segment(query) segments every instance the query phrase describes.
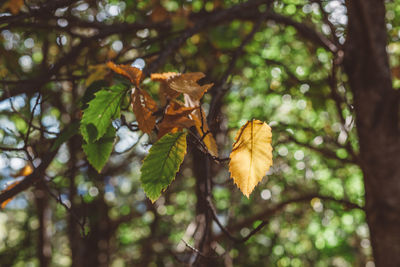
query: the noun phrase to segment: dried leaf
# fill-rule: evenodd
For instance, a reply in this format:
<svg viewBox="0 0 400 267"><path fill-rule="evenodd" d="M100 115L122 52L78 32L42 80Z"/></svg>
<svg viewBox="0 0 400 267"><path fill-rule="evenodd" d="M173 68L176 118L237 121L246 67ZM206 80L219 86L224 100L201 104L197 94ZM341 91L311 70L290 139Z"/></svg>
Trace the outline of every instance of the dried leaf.
<svg viewBox="0 0 400 267"><path fill-rule="evenodd" d="M1 193L3 193L10 190L18 184L21 182L19 181L17 181L9 185L3 190L2 191ZM12 197L6 200L1 203L1 208L4 209L5 207L14 197Z"/></svg>
<svg viewBox="0 0 400 267"><path fill-rule="evenodd" d="M155 73L151 74L151 80L161 82L165 81L165 82L169 79L181 74L174 72L166 72L164 73Z"/></svg>
<svg viewBox="0 0 400 267"><path fill-rule="evenodd" d="M8 8L11 12L14 16L15 15L19 13L21 9L24 4L24 0L10 0L4 4L2 8L4 10Z"/></svg>
<svg viewBox="0 0 400 267"><path fill-rule="evenodd" d="M139 85L142 79L143 74L141 70L135 67L133 67L129 65L124 65L120 64L118 65L110 61L107 64L107 66L115 72L126 77L127 78L137 87L139 87Z"/></svg>
<svg viewBox="0 0 400 267"><path fill-rule="evenodd" d="M109 70L108 71L108 66L105 64L100 64L96 65L92 65L88 67L88 72L90 73L88 77L85 82L85 86L87 87L96 81L101 80L106 76Z"/></svg>
<svg viewBox="0 0 400 267"><path fill-rule="evenodd" d="M234 181L241 191L248 197L256 186L266 174L272 164L272 148L271 144L272 138L271 128L265 123L258 120L252 120L243 125L237 133L230 158L229 170Z"/></svg>
<svg viewBox="0 0 400 267"><path fill-rule="evenodd" d="M201 108L196 108L191 114L191 116L195 124L195 126L203 142L207 148L209 153L214 157L218 157L218 148L215 140L213 136L208 127L204 110L200 107ZM197 100L193 100L189 95L185 95L185 105L189 107L196 107L200 106L200 102Z"/></svg>
<svg viewBox="0 0 400 267"><path fill-rule="evenodd" d="M139 129L145 133L150 134L155 125L155 116L153 116L153 112L157 111L157 107L156 103L147 92L138 88L135 88L133 93L131 97L132 97L132 108L137 120Z"/></svg>
<svg viewBox="0 0 400 267"><path fill-rule="evenodd" d="M176 91L181 93L185 93L192 97L195 100L199 100L204 94L207 90L213 86L213 84L208 84L201 86L196 82L205 76L204 74L200 72L195 72L197 73L188 73L175 76L167 80L167 83L170 88Z"/></svg>
<svg viewBox="0 0 400 267"><path fill-rule="evenodd" d="M165 73L155 73L151 74L151 79L154 81L160 82L160 85L159 96L161 104L164 105L167 103L167 100L173 99L177 98L180 94L180 93L176 91L169 88L167 81L171 78L181 74L174 72L167 72Z"/></svg>
<svg viewBox="0 0 400 267"><path fill-rule="evenodd" d="M194 121L187 116L197 107L186 107L182 105L175 101L172 101L168 106L165 113L162 121L158 126L159 131L158 136L160 139L164 135L170 132L173 133L180 131L185 128L189 128L195 125Z"/></svg>

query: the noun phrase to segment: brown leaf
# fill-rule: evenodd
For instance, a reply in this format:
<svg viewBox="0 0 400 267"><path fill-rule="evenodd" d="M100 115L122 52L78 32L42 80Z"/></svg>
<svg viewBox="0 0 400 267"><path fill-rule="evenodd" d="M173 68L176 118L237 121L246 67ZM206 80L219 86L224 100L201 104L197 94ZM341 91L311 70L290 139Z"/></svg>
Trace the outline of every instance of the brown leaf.
<svg viewBox="0 0 400 267"><path fill-rule="evenodd" d="M8 191L14 187L21 182L19 181L17 181L9 185L3 190L2 191L1 193L3 193L7 191ZM4 209L5 207L14 197L12 197L6 200L1 203L1 208Z"/></svg>
<svg viewBox="0 0 400 267"><path fill-rule="evenodd" d="M126 77L127 78L134 84L138 87L142 79L143 74L141 70L135 67L133 67L129 65L124 65L120 64L118 65L110 61L107 64L107 66L115 72Z"/></svg>
<svg viewBox="0 0 400 267"><path fill-rule="evenodd" d="M160 82L160 86L159 95L162 106L163 105L167 104L167 100L173 99L177 98L180 94L180 93L176 91L169 88L167 81L171 78L181 74L174 72L167 72L165 73L155 73L151 74L151 79L154 81Z"/></svg>
<svg viewBox="0 0 400 267"><path fill-rule="evenodd" d="M152 22L157 23L161 22L165 20L169 17L169 13L168 12L163 6L159 5L153 9L151 14L150 17L152 21Z"/></svg>
<svg viewBox="0 0 400 267"><path fill-rule="evenodd" d="M199 100L207 90L213 86L213 84L208 84L201 86L196 82L205 76L203 73L199 72L194 72L196 73L188 73L175 76L167 80L168 86L172 89L178 92L187 94L193 98L195 100Z"/></svg>
<svg viewBox="0 0 400 267"><path fill-rule="evenodd" d="M391 70L393 78L394 76L396 79L400 79L400 66L395 66L397 67L393 67Z"/></svg>
<svg viewBox="0 0 400 267"><path fill-rule="evenodd" d="M194 111L197 107L186 107L176 101L172 101L168 106L165 113L162 121L158 126L159 131L158 136L160 139L164 135L170 132L174 133L175 132L180 131L185 128L189 128L195 125L195 122L187 116Z"/></svg>
<svg viewBox="0 0 400 267"><path fill-rule="evenodd" d="M9 0L9 1L5 3L2 7L2 9L9 9L13 15L15 15L19 13L21 9L24 4L24 0Z"/></svg>
<svg viewBox="0 0 400 267"><path fill-rule="evenodd" d="M138 88L135 88L133 93L131 97L132 97L132 108L137 120L139 129L145 133L150 134L155 125L155 116L153 116L153 112L157 111L157 107L156 103L147 92Z"/></svg>
<svg viewBox="0 0 400 267"><path fill-rule="evenodd" d="M192 120L187 117L182 116L180 117L175 118L169 117L165 117L162 121L158 126L159 131L158 136L158 138L160 138L166 134L169 133L175 133L185 128L189 128L193 126L194 126L194 124L193 120Z"/></svg>

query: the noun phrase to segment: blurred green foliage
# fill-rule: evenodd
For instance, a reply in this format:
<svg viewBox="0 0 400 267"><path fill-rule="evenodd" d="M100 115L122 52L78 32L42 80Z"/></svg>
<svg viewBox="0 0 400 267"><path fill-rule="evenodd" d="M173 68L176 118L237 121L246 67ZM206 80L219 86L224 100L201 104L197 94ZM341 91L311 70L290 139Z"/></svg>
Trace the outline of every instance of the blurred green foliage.
<svg viewBox="0 0 400 267"><path fill-rule="evenodd" d="M343 129L327 80L331 71L332 54L299 36L295 28L267 21L245 47L245 53L238 59L228 80L227 92L221 107L222 112L217 122L220 130L217 136L221 157L229 154L234 134L243 123L252 118L267 121L273 129L274 164L267 176L256 188L249 199L245 198L231 181L225 164L212 166L214 186L212 192L218 215L225 225L233 225L278 203L303 194L313 193L340 199L346 199L363 207L364 203L363 177L360 169L352 163L346 145L357 151L358 143L353 123L351 106L341 107L349 129ZM53 138L79 115L79 103L86 103L85 96L90 90L85 87L88 66L104 63L111 59L122 62L150 64L154 59L152 54L163 50L174 37L192 24L185 13L202 14L233 6L243 1L236 0L191 0L134 1L102 0L75 2L68 11L60 9L51 14L61 19L50 18L58 27L53 31L43 28L8 27L0 23L0 79L5 81L34 79L43 66L50 66L72 49L80 37L63 27L62 17L75 18L87 22L108 25L115 23L147 23L152 10L161 6L169 13L168 18L173 34L168 36L153 29L110 35L88 49L72 64L65 66L60 77L74 75L73 81L54 80L45 85L39 104L33 112L33 124L36 128L31 130L30 146L40 152L40 140ZM147 200L139 182L141 163L154 139L119 125L116 120L117 140L103 176L96 175L88 165L82 151L71 144L63 144L56 158L47 171L48 185L68 207L73 203L86 211L78 211L80 218L87 216L93 219L99 210L95 203L102 201L106 207L103 211L109 220L117 221L129 216L128 220L121 222L109 238L110 265L114 267L139 265L147 257L152 266L175 266L179 264L175 254L186 252L193 253L181 240L193 244L192 229L196 214L195 180L190 156L185 162L173 183L154 205ZM235 244L225 237L217 226L213 224L213 232L218 238L219 254L231 257L234 266L359 266L367 264L372 258L368 229L363 212L334 202L314 198L310 201L289 204L286 208L269 218L269 224L243 244ZM166 63L161 71L204 72L209 80L218 80L226 69L234 52L253 28L253 23L234 20L230 23L217 25L190 37ZM39 266L36 251L39 228L34 191L30 190L16 197L0 214L0 266ZM0 102L0 138L2 147L23 147L30 116L39 95L27 93ZM52 197L49 203L52 266L68 266L72 263L69 241L69 212ZM303 0L284 0L274 2L271 10L312 27L326 36L331 36L330 29L322 20L322 14L316 2ZM392 68L400 67L400 1L387 1L388 50ZM26 164L28 157L21 151L1 151L0 160L1 189L15 179L11 176ZM336 36L341 43L345 42L346 10L342 0L322 1L325 9L336 28ZM73 199L69 199L70 173L72 154L78 168L74 177L77 193ZM347 78L339 72L339 90L350 104L353 96L346 90ZM237 236L245 236L261 222L256 221L251 225L234 230ZM157 87L146 78L142 85L157 99ZM133 113L123 108L122 113L127 121L134 121ZM204 97L203 107L207 110L213 97L209 94ZM337 158L328 157L315 150L329 149ZM12 88L12 83L1 83L2 95ZM395 87L400 88L400 77L393 80ZM85 230L90 232L92 228L87 224ZM24 6L21 12L29 12Z"/></svg>

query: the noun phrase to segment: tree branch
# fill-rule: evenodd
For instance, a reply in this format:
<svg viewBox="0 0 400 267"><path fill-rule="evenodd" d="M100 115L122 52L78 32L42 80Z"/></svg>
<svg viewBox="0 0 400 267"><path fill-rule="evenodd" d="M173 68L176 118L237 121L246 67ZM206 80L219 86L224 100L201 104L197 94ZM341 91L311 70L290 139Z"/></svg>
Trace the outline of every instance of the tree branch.
<svg viewBox="0 0 400 267"><path fill-rule="evenodd" d="M225 227L219 222L215 210L216 209L212 210L214 215L214 219L217 223L223 233L229 238L236 243L241 243L245 242L252 236L258 232L266 225L269 223L269 220L264 218L269 218L281 211L289 204L306 202L310 201L315 198L318 198L325 201L333 202L338 203L349 209L357 209L364 210L364 208L359 205L344 199L337 199L330 196L326 196L318 194L309 194L303 196L292 198L275 205L238 223L231 226ZM242 238L236 238L229 232L238 230L248 226L259 220L263 221L247 235ZM222 234L213 238L216 240L222 238Z"/></svg>

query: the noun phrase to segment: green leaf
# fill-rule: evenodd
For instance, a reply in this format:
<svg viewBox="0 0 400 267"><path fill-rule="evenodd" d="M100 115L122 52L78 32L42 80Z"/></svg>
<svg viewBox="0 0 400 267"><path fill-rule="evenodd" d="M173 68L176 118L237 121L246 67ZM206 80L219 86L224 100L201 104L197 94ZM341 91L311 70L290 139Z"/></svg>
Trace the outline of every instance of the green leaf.
<svg viewBox="0 0 400 267"><path fill-rule="evenodd" d="M186 146L187 148L186 138L187 132L180 132L176 133L169 133L165 135L152 146L141 167L141 181L144 191L153 203L160 196L162 191L165 190L175 177L176 174L183 160L186 153Z"/></svg>
<svg viewBox="0 0 400 267"><path fill-rule="evenodd" d="M87 143L91 143L99 139L105 134L113 119L120 116L120 104L126 92L126 88L120 85L116 85L109 88L109 90L100 90L95 94L95 98L90 101L88 107L84 111L81 122L81 128L80 126L81 133L84 139Z"/></svg>
<svg viewBox="0 0 400 267"><path fill-rule="evenodd" d="M75 135L79 132L79 121L75 121L71 123L59 134L59 135L54 142L50 150L51 152L55 150L65 142Z"/></svg>
<svg viewBox="0 0 400 267"><path fill-rule="evenodd" d="M113 126L109 125L107 129L106 133L103 137L96 141L91 143L87 143L82 146L85 153L90 164L99 172L100 172L106 163L112 151L116 132Z"/></svg>

